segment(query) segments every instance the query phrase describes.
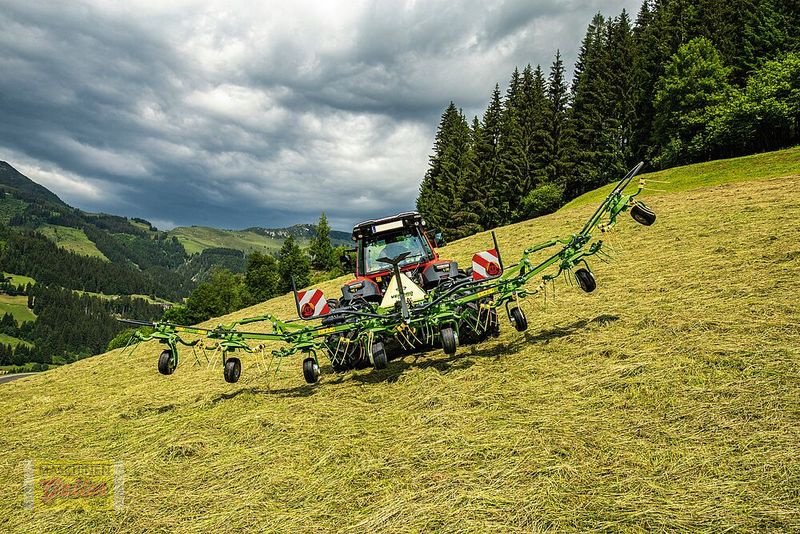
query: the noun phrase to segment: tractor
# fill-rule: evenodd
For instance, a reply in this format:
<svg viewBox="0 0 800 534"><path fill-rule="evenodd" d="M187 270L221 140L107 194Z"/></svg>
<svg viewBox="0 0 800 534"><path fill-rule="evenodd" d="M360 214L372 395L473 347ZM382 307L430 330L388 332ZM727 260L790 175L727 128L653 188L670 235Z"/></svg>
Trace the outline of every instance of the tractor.
<svg viewBox="0 0 800 534"><path fill-rule="evenodd" d="M341 286L341 298L327 300L331 311L322 320L322 324L328 326L352 323L352 329L327 336L328 355L335 372L342 372L376 365L362 345L352 342L359 334L359 317L351 312L369 312L375 307L402 312L403 306L423 301L427 293L435 289L440 291L472 279L473 269L460 269L456 261L439 258L436 248L444 244L440 234L428 231L423 217L415 210L380 219L364 221L353 226L352 238L356 245L347 263L354 269L354 279ZM386 355L386 362L407 354L443 347L448 353L459 344L479 342L489 336L499 336L499 325L496 312L491 310L483 321L471 320L477 318L481 306L488 298L464 304L468 312L460 315L464 318L437 335L421 337L403 329L377 340ZM492 268L498 275L501 265L498 254ZM402 280L402 289L406 298L401 300L398 280ZM312 315L312 311L306 307L306 316ZM527 325L523 318L518 324ZM379 358L378 367L384 362Z"/></svg>

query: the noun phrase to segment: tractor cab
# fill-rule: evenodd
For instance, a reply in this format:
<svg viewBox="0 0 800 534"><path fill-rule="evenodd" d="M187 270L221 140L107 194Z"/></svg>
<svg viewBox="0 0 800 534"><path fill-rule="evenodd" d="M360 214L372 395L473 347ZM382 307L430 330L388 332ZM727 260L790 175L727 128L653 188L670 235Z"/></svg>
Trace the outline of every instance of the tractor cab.
<svg viewBox="0 0 800 534"><path fill-rule="evenodd" d="M356 254L354 272L356 279L342 286L342 304L361 298L370 301L380 301L393 275L393 265L385 261L399 258L398 267L403 274L425 289L435 286L443 278L456 275L458 270L455 262L441 261L435 249L436 243L429 238L425 230L425 222L419 212L405 212L390 217L364 221L354 226L352 238L356 244Z"/></svg>

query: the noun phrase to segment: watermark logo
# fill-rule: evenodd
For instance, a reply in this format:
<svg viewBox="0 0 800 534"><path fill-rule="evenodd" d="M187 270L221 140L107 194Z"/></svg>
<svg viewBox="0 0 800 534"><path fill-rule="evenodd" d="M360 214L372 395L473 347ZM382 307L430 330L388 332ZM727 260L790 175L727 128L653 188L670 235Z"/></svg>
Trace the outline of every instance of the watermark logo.
<svg viewBox="0 0 800 534"><path fill-rule="evenodd" d="M24 506L27 510L42 507L65 509L121 510L124 505L124 470L122 462L100 461L37 461L29 460L24 463L24 479L23 484Z"/></svg>

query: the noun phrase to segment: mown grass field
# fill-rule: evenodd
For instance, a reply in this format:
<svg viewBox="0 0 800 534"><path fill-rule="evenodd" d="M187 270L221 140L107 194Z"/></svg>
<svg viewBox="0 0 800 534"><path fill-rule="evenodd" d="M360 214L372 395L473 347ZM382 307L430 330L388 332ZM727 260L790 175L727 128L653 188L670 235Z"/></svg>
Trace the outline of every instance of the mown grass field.
<svg viewBox="0 0 800 534"><path fill-rule="evenodd" d="M18 323L35 320L36 316L34 314L27 306L27 296L12 296L4 294L0 294L0 315L7 313L11 313Z"/></svg>
<svg viewBox="0 0 800 534"><path fill-rule="evenodd" d="M80 255L96 257L108 262L108 259L88 237L82 229L48 224L40 227L36 229L61 248Z"/></svg>
<svg viewBox="0 0 800 534"><path fill-rule="evenodd" d="M800 278L800 177L794 172L774 178L767 166L750 180L646 197L660 218L650 229L635 225L627 216L607 239L616 259L613 263L593 262L599 288L590 295L562 283L547 299L526 301L530 330L520 335L505 322L501 337L448 357L439 352L392 362L387 370L325 376L316 387L303 383L299 356L285 361L276 375L253 359L247 361L239 384L224 383L220 366L195 365L190 350L174 375L165 378L156 372L157 344L146 344L130 357L116 351L0 386L0 530L61 532L416 531L528 532L544 530L711 531L800 531ZM119 512L22 509L23 460L122 460L125 467L125 508ZM595 206L588 204L497 230L506 261L518 256L524 246L577 230ZM441 253L464 262L491 243L486 233L451 244ZM218 321L266 312L292 317L293 301L283 296ZM341 280L321 285L332 295Z"/></svg>

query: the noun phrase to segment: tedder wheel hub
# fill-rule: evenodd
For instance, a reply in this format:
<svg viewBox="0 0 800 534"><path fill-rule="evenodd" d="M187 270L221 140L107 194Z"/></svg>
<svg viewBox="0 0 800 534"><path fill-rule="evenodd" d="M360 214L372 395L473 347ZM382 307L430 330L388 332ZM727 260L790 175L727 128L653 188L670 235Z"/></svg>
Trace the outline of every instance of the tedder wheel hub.
<svg viewBox="0 0 800 534"><path fill-rule="evenodd" d="M452 327L448 326L441 329L441 341L443 350L446 354L451 355L456 353L458 342L456 334Z"/></svg>
<svg viewBox="0 0 800 534"><path fill-rule="evenodd" d="M527 319L522 309L518 307L513 307L509 312L511 321L513 325L517 331L522 332L528 328L528 324Z"/></svg>
<svg viewBox="0 0 800 534"><path fill-rule="evenodd" d="M384 369L388 366L388 361L386 351L383 342L374 342L371 348L372 362L375 369Z"/></svg>
<svg viewBox="0 0 800 534"><path fill-rule="evenodd" d="M312 384L318 382L320 374L320 369L317 361L313 357L309 357L303 360L303 372L304 378L307 383Z"/></svg>
<svg viewBox="0 0 800 534"><path fill-rule="evenodd" d="M226 360L224 366L224 378L226 382L231 383L235 383L239 380L241 373L241 361L237 358L233 357Z"/></svg>
<svg viewBox="0 0 800 534"><path fill-rule="evenodd" d="M173 356L171 350L164 350L160 355L158 361L158 370L160 374L165 375L170 375L174 372L175 368L173 362Z"/></svg>
<svg viewBox="0 0 800 534"><path fill-rule="evenodd" d="M640 201L638 201L631 207L630 212L632 218L637 222L645 226L650 226L656 221L656 215L647 205Z"/></svg>
<svg viewBox="0 0 800 534"><path fill-rule="evenodd" d="M580 288L585 292L589 293L593 292L596 288L596 281L592 273L588 269L582 268L577 270L574 274L577 282Z"/></svg>

